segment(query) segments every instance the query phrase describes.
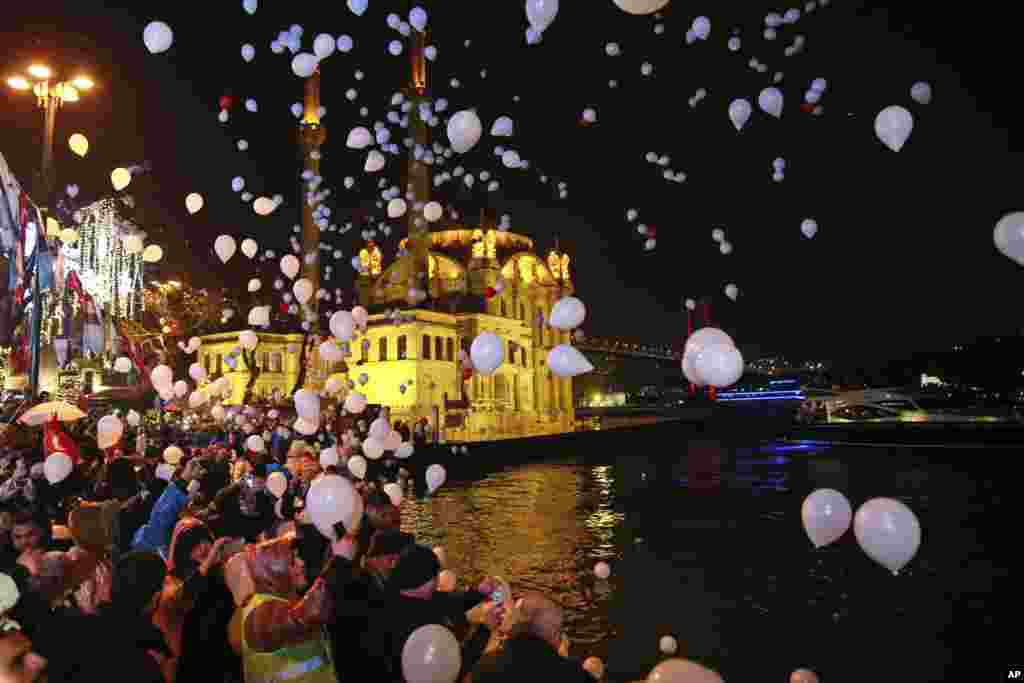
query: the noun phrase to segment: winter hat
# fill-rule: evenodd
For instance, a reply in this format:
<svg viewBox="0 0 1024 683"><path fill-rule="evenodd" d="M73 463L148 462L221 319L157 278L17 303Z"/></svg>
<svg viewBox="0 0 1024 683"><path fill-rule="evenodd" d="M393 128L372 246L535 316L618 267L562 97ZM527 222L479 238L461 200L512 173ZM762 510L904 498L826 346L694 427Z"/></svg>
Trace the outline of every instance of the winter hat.
<svg viewBox="0 0 1024 683"><path fill-rule="evenodd" d="M434 552L429 548L414 544L405 548L401 553L388 581L388 586L398 591L409 590L417 588L437 577L440 571L440 564Z"/></svg>

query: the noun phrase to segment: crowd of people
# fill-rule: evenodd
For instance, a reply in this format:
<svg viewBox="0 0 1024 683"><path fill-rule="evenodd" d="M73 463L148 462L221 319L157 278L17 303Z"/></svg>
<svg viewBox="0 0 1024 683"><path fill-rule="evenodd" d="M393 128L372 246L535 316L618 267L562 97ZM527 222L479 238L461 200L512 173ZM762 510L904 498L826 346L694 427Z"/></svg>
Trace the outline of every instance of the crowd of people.
<svg viewBox="0 0 1024 683"><path fill-rule="evenodd" d="M100 452L78 431L80 455L71 473L55 484L45 476L42 437L25 448L0 446L0 681L85 681L89 680L258 682L283 681L326 683L358 677L389 681L523 681L528 676L564 682L592 680L581 663L569 658L559 605L542 595L528 592L515 596L501 577L486 577L472 590L459 591L441 578L446 560L443 549L426 547L402 529L402 511L385 487L415 488L424 454L399 461L388 451L359 478L345 465L368 430L365 418L341 427L328 419L324 432L308 442L289 432L274 411L250 411L244 430L220 424L186 434L151 427L147 436L128 429L117 446ZM309 520L305 502L312 483L326 474L349 480L362 499L362 515L336 527L330 539ZM425 424L392 426L421 449L429 449ZM184 454L176 464L165 461L164 447L179 444ZM246 434L271 435L265 448L252 449ZM272 494L267 479L284 476L284 493ZM337 456L320 461L324 435Z"/></svg>

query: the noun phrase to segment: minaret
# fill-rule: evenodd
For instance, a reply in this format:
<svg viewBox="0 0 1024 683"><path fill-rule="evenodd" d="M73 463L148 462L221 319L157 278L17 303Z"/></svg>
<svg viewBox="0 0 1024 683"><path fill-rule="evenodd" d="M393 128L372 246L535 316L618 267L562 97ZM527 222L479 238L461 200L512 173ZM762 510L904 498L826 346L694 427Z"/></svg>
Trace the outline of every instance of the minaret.
<svg viewBox="0 0 1024 683"><path fill-rule="evenodd" d="M326 142L327 132L320 119L320 84L321 74L319 66L314 73L305 83L304 112L298 134L302 158L303 169L309 169L315 176L320 174L319 154L313 154ZM302 240L304 253L302 259L302 276L312 282L314 293L320 289L319 271L320 267L320 230L313 217L313 210L306 198L308 187L306 181L300 179L300 199L302 206ZM314 297L308 305L317 310L318 300ZM311 264L307 262L306 256L309 252L315 254Z"/></svg>
<svg viewBox="0 0 1024 683"><path fill-rule="evenodd" d="M428 291L428 253L430 245L430 229L421 212L414 212L411 204L429 202L432 178L430 166L414 158L414 150L416 144L428 149L431 143L429 125L418 116L420 103L430 103L427 62L425 55L427 40L426 32L414 31L410 49L411 78L406 88L406 98L410 102L408 134L413 139L414 148L409 150L403 192L412 192L414 197L407 212L408 230L407 246L411 259L407 282L408 286Z"/></svg>

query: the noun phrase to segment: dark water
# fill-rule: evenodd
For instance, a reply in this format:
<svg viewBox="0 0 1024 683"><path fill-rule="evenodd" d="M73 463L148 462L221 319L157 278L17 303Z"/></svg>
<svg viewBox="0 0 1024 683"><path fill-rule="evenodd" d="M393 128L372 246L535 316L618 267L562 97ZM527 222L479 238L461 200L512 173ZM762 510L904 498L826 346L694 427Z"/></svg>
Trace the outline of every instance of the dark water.
<svg viewBox="0 0 1024 683"><path fill-rule="evenodd" d="M671 633L679 642L679 654L712 666L730 681L786 681L793 668L810 667L826 681L1005 680L1003 669L1024 649L1016 643L1017 594L1006 586L1019 517L1012 505L1014 450L972 451L926 448L779 448L764 444L737 445L735 435L719 438L670 424L611 439L606 453L589 442L585 456L570 454L515 466L474 468L460 477L457 466L449 466L450 480L432 499L406 499L402 523L425 543L444 546L462 585L488 574L504 575L516 591L533 588L551 595L564 606L574 656L601 656L613 681L641 679L659 659L658 637ZM852 531L830 547L815 551L800 525L800 506L807 493L824 486L842 490L854 507L877 495L898 498L916 513L922 525L922 545L915 559L897 578L868 558L858 547ZM607 582L593 579L592 566L600 559L610 562L613 574ZM503 460L501 448L459 457Z"/></svg>

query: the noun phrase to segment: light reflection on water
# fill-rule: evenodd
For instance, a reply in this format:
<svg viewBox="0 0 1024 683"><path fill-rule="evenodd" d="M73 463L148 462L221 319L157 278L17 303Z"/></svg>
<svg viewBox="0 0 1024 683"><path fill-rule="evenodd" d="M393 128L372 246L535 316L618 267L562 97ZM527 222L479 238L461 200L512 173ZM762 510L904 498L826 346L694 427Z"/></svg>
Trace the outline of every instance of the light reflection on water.
<svg viewBox="0 0 1024 683"><path fill-rule="evenodd" d="M563 605L575 656L603 656L614 679L640 678L657 660L657 638L669 632L679 639L682 655L695 657L739 681L757 672L761 680L773 680L799 666L812 665L842 681L850 644L872 633L872 641L906 661L926 661L938 671L947 664L954 610L963 619L964 605L973 606L966 617L972 628L991 628L991 592L997 569L978 533L992 493L955 466L927 462L911 454L819 449L809 455L752 448L728 448L712 440L687 442L677 453L656 449L522 465L450 482L431 498L408 496L403 504L403 529L414 532L422 544L445 546L449 564L465 587L492 573L508 578L515 592L539 589ZM915 561L896 580L861 554L850 533L833 546L814 552L802 530L799 512L804 495L823 486L846 492L855 508L869 497L890 496L907 502L923 523L924 543ZM598 559L610 562L613 574L607 582L594 579L591 568ZM932 542L941 528L943 542ZM902 680L931 680L914 676Z"/></svg>

